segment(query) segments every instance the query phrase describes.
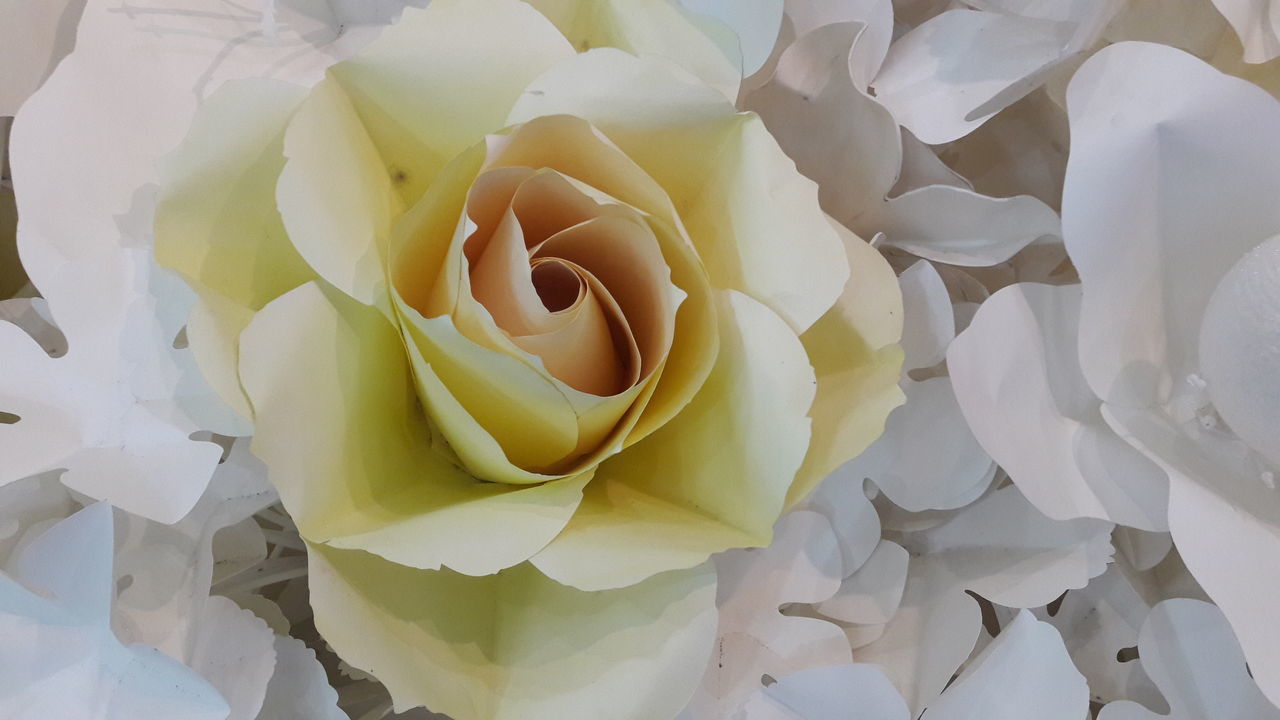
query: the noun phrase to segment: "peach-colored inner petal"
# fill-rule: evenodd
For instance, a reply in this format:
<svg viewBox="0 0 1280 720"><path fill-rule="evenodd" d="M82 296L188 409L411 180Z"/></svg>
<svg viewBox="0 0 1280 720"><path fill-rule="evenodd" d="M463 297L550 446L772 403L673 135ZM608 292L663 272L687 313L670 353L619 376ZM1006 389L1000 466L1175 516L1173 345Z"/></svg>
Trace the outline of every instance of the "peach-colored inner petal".
<svg viewBox="0 0 1280 720"><path fill-rule="evenodd" d="M468 196L467 214L476 228L463 242L471 294L516 347L540 358L547 372L573 389L605 398L626 392L661 365L672 343L676 299L671 291L670 276L655 235L635 212L597 202L559 173L507 166L480 173Z"/></svg>

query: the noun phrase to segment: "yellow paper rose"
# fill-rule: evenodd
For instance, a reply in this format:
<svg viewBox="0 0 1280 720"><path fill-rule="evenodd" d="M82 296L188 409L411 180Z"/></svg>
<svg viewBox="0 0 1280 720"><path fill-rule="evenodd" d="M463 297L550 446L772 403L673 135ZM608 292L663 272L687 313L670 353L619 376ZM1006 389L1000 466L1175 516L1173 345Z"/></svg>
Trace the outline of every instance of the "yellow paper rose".
<svg viewBox="0 0 1280 720"><path fill-rule="evenodd" d="M187 334L210 381L256 425L253 444L310 549L310 587L317 628L344 659L383 680L400 709L422 704L456 718L663 718L675 715L695 688L712 648L716 625L713 552L768 543L776 518L828 472L872 442L896 403L901 305L894 276L878 253L821 213L814 184L799 175L754 114L734 111L737 78L723 53L666 0L567 1L435 0L426 10L412 10L356 58L335 65L314 89L261 80L228 84L204 104L186 141L167 161L156 225L157 254L200 292Z"/></svg>

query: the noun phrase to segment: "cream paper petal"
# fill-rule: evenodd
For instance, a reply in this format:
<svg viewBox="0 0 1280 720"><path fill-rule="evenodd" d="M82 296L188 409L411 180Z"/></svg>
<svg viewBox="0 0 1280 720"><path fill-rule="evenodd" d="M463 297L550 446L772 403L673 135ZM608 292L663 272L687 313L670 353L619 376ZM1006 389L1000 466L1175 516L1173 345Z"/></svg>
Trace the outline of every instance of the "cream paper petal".
<svg viewBox="0 0 1280 720"><path fill-rule="evenodd" d="M1244 61L1251 63L1265 63L1280 56L1280 5L1272 0L1212 0L1214 5L1227 20L1240 39L1244 47Z"/></svg>
<svg viewBox="0 0 1280 720"><path fill-rule="evenodd" d="M386 304L386 264L391 224L405 207L352 101L334 78L327 78L312 88L288 123L283 142L284 163L275 189L275 200L290 242L322 278L365 304Z"/></svg>
<svg viewBox="0 0 1280 720"><path fill-rule="evenodd" d="M868 664L845 664L810 668L779 678L772 684L754 693L742 707L745 716L754 720L846 720L855 711L857 720L910 720L909 710L901 697L880 669Z"/></svg>
<svg viewBox="0 0 1280 720"><path fill-rule="evenodd" d="M708 566L660 574L636 585L606 592L584 592L555 583L527 564L484 577L467 577L448 571L418 571L363 553L311 545L310 583L318 630L346 661L377 676L388 688L399 711L424 704L457 720L524 720L531 717L607 717L643 719L673 717L693 691L716 633L715 576Z"/></svg>
<svg viewBox="0 0 1280 720"><path fill-rule="evenodd" d="M1168 482L1162 470L1114 434L1101 416L1097 399L1085 383L1078 364L1077 340L1081 287L1021 283L1000 290L981 306L971 324L951 345L947 352L948 366L961 410L978 440L1040 511L1060 521L1082 516L1103 519L1147 530L1167 530Z"/></svg>
<svg viewBox="0 0 1280 720"><path fill-rule="evenodd" d="M1201 372L1214 407L1234 433L1276 466L1280 468L1280 440L1276 431L1280 424L1280 290L1280 236L1268 240L1246 254L1220 280L1206 307L1199 340L1199 357Z"/></svg>
<svg viewBox="0 0 1280 720"><path fill-rule="evenodd" d="M478 482L433 449L426 418L417 410L409 365L398 333L377 310L346 301L309 283L273 302L256 316L242 337L241 376L256 411L257 429L252 448L272 468L272 480L303 534L310 542L365 550L416 568L451 567L466 574L483 575L519 563L545 545L561 528L577 506L586 475L530 487ZM326 417L328 422L300 429L297 417Z"/></svg>
<svg viewBox="0 0 1280 720"><path fill-rule="evenodd" d="M1157 714L1131 701L1112 702L1102 709L1098 720L1154 720L1159 717L1174 720L1273 720L1280 717L1280 710L1267 701L1249 675L1249 669L1227 622L1220 610L1208 603L1192 599L1177 598L1167 600L1154 607L1143 624L1138 645L1139 661L1165 695L1171 708L1169 715Z"/></svg>
<svg viewBox="0 0 1280 720"><path fill-rule="evenodd" d="M887 416L905 400L897 382L903 355L897 343L902 333L902 299L892 270L877 250L842 227L833 223L844 243L851 275L834 307L800 337L817 377L817 393L809 413L813 421L812 439L805 460L787 494L787 507L794 506L832 471L868 448L884 430Z"/></svg>
<svg viewBox="0 0 1280 720"><path fill-rule="evenodd" d="M741 77L748 77L760 69L768 59L777 40L784 12L784 0L679 0L681 6L686 9L711 18L722 23L733 31L735 44L741 51Z"/></svg>
<svg viewBox="0 0 1280 720"><path fill-rule="evenodd" d="M259 720L345 720L349 717L337 706L338 696L327 680L324 668L316 659L315 653L300 640L292 637L277 635L274 642L277 660L259 716Z"/></svg>
<svg viewBox="0 0 1280 720"><path fill-rule="evenodd" d="M867 26L853 21L826 25L800 37L783 52L771 78L763 86L744 95L742 108L758 112L780 145L795 162L798 170L819 185L819 200L826 212L852 227L857 218L880 204L893 186L903 160L898 125L890 112L851 81L851 56L869 41Z"/></svg>
<svg viewBox="0 0 1280 720"><path fill-rule="evenodd" d="M675 4L666 0L526 0L554 23L581 54L595 48L616 48L630 54L658 56L683 68L730 100L736 98L740 79L744 76L739 61L727 57L711 36L683 13Z"/></svg>
<svg viewBox="0 0 1280 720"><path fill-rule="evenodd" d="M1027 195L1004 198L993 198L962 187L947 185L931 185L906 192L883 203L858 221L858 227L886 234L885 243L932 261L963 266L988 266L1004 262L1038 238L1062 236L1061 223L1057 214L1042 201Z"/></svg>
<svg viewBox="0 0 1280 720"><path fill-rule="evenodd" d="M818 208L816 186L798 173L755 114L734 114L730 104L656 58L636 58L615 50L603 49L585 53L556 66L531 84L507 118L512 123L564 112L587 119L654 178L671 197L709 273L713 286L739 290L770 307L801 333L833 304L849 275L837 235Z"/></svg>
<svg viewBox="0 0 1280 720"><path fill-rule="evenodd" d="M217 295L219 300L253 310L260 309L265 303L315 276L291 243L276 206L276 181L285 165L284 144L286 126L307 94L304 87L259 77L227 83L202 104L183 143L162 160L155 220L157 262L178 272L200 293ZM222 304L210 301L213 309Z"/></svg>
<svg viewBox="0 0 1280 720"><path fill-rule="evenodd" d="M1021 610L1010 625L1002 628L998 636L971 661L937 701L931 704L922 716L922 720L1020 720L1032 716L1049 720L1076 720L1089 714L1089 694L1085 680L1072 664L1058 632L1052 625L1038 621L1028 610Z"/></svg>
<svg viewBox="0 0 1280 720"><path fill-rule="evenodd" d="M178 720L226 720L230 708L217 691L194 672L156 650L143 645L123 646L112 633L109 618L113 589L111 569L112 537L112 513L109 505L100 502L52 525L11 558L0 580L0 625L6 638L0 653L6 671L0 679L0 712L15 720L81 717L87 707L103 720L131 720L142 717L163 717Z"/></svg>
<svg viewBox="0 0 1280 720"><path fill-rule="evenodd" d="M1198 371L1198 346L1205 308L1219 280L1250 249L1280 231L1280 207L1273 200L1280 183L1280 146L1270 140L1280 129L1280 105L1259 87L1224 75L1191 56L1166 46L1125 42L1100 51L1080 68L1068 91L1072 144L1063 201L1064 240L1085 288L1081 311L1080 350L1084 376L1105 402L1132 405L1159 403L1192 391L1185 378Z"/></svg>
<svg viewBox="0 0 1280 720"><path fill-rule="evenodd" d="M692 402L679 415L644 440L601 464L580 508L563 532L531 561L557 581L588 590L625 586L667 569L691 566L728 547L767 544L786 494L809 444L811 422L806 418L814 393L814 376L798 339L773 312L742 294L727 290L719 298L720 351L714 369Z"/></svg>
<svg viewBox="0 0 1280 720"><path fill-rule="evenodd" d="M850 647L839 626L817 618L785 616L779 609L787 603L817 603L833 595L842 574L841 555L829 522L819 513L796 511L786 515L777 523L774 542L765 548L736 549L718 556L715 562L719 580L718 603L720 618L716 648L706 667L701 686L678 720L723 720L739 716L734 712L761 684L764 675L783 676L811 667L850 662Z"/></svg>
<svg viewBox="0 0 1280 720"><path fill-rule="evenodd" d="M436 0L423 10L408 9L397 23L357 56L330 69L330 75L344 89L386 166L386 177L391 178L407 206L416 201L448 161L485 134L500 129L509 110L529 82L558 61L572 56L574 50L560 32L530 7L516 0Z"/></svg>

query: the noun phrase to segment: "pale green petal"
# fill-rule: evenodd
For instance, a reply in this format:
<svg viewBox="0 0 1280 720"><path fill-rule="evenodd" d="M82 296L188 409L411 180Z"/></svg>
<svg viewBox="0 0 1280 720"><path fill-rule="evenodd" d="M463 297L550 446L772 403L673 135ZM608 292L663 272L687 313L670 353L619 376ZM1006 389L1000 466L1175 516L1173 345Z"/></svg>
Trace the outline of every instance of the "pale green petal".
<svg viewBox="0 0 1280 720"><path fill-rule="evenodd" d="M449 567L466 574L488 574L521 562L546 544L566 522L580 501L584 475L527 487L479 482L431 448L431 431L417 403L400 334L377 309L358 303L336 291L309 283L277 299L256 315L241 337L240 376L255 410L254 453L268 465L272 481L304 537L313 542L366 550L395 562L419 568Z"/></svg>
<svg viewBox="0 0 1280 720"><path fill-rule="evenodd" d="M289 124L283 149L288 161L281 173L275 194L284 224L295 247L320 276L366 305L385 301L387 284L385 268L391 225L405 208L374 146L342 88L329 77L314 87Z"/></svg>
<svg viewBox="0 0 1280 720"><path fill-rule="evenodd" d="M533 720L537 718L637 720L666 720L678 714L700 681L714 643L717 622L714 571L705 565L692 570L664 573L632 587L603 592L584 592L555 583L525 563L488 577L473 578L446 571L416 571L364 553L313 546L309 554L311 599L317 628L345 661L372 674L386 685L399 711L423 704L456 720Z"/></svg>
<svg viewBox="0 0 1280 720"><path fill-rule="evenodd" d="M307 93L305 89L276 80L254 79L227 82L201 105L184 142L161 162L159 195L155 221L156 255L158 262L179 272L203 295L216 294L237 305L255 310L274 298L316 276L289 242L275 203L275 185L284 164L283 145L286 125Z"/></svg>
<svg viewBox="0 0 1280 720"><path fill-rule="evenodd" d="M809 451L786 500L789 507L804 498L828 473L858 455L882 434L888 414L906 400L898 384L903 357L900 345L903 313L901 291L893 270L877 250L832 221L842 234L852 273L843 293L833 308L800 337L817 374L817 396L809 416L813 419L813 436Z"/></svg>
<svg viewBox="0 0 1280 720"><path fill-rule="evenodd" d="M671 198L703 260L714 286L739 290L770 307L801 333L832 306L849 276L840 241L819 207L816 184L799 174L755 113L736 113L724 99L656 58L637 58L615 50L604 49L585 53L556 66L531 84L508 119L519 123L542 115L572 114L591 121L658 182Z"/></svg>
<svg viewBox="0 0 1280 720"><path fill-rule="evenodd" d="M399 22L382 33L377 40L352 59L335 65L329 72L347 92L407 205L415 201L452 157L488 134L501 128L514 101L531 80L558 61L573 55L573 48L559 31L535 10L516 0L435 0L425 9L406 8Z"/></svg>
<svg viewBox="0 0 1280 720"><path fill-rule="evenodd" d="M815 377L799 338L775 313L743 294L725 290L719 299L720 351L715 365L699 393L682 412L652 435L602 464L579 511L553 543L533 558L533 563L556 580L587 590L625 586L662 570L691 566L728 547L767 544L810 440L809 411L814 399Z"/></svg>
<svg viewBox="0 0 1280 720"><path fill-rule="evenodd" d="M634 55L656 55L681 66L730 100L736 99L741 78L739 51L733 59L719 45L725 38L711 36L675 3L668 0L526 0L553 21L581 53L594 48L616 48ZM733 35L721 26L717 31Z"/></svg>

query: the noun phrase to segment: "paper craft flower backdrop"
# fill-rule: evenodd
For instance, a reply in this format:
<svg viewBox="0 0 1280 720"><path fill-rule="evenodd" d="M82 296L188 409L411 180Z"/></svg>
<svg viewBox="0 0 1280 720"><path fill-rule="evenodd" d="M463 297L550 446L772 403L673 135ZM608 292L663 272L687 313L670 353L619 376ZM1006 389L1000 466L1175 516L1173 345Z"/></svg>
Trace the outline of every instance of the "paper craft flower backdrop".
<svg viewBox="0 0 1280 720"><path fill-rule="evenodd" d="M680 0L269 1L245 6L212 0L0 2L0 115L14 115L0 202L0 392L0 712L5 717L342 718L422 717L851 718L1280 718L1280 631L1269 610L1277 585L1280 302L1276 211L1280 20L1270 4L1211 0Z"/></svg>

